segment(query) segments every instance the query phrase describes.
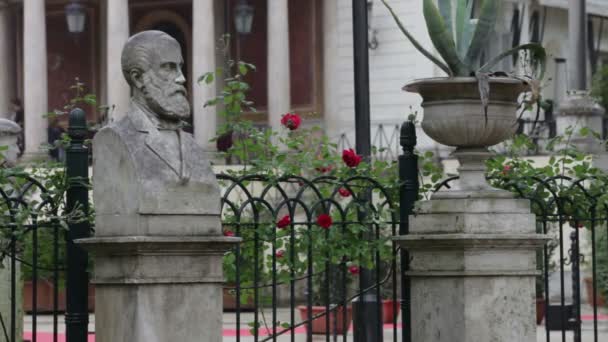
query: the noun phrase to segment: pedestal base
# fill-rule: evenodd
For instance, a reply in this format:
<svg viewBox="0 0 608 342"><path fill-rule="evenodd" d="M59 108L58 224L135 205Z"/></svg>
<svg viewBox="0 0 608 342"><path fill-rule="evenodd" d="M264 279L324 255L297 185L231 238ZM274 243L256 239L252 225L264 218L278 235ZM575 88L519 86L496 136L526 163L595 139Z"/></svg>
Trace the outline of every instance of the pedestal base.
<svg viewBox="0 0 608 342"><path fill-rule="evenodd" d="M472 342L483 341L512 342L536 342L535 300L536 252L548 239L543 235L536 234L534 215L530 213L530 201L510 198L483 198L481 192L470 198L450 199L436 199L421 203L419 213L410 217L410 234L394 238L399 244L409 250L411 259L409 270L406 275L410 277L411 290L412 340L419 342Z"/></svg>
<svg viewBox="0 0 608 342"><path fill-rule="evenodd" d="M95 254L96 315L96 341L101 342L127 341L132 342L200 341L222 342L222 288L223 284L222 257L226 250L240 241L240 238L201 236L169 237L124 236L120 237L93 238L80 240L77 242Z"/></svg>

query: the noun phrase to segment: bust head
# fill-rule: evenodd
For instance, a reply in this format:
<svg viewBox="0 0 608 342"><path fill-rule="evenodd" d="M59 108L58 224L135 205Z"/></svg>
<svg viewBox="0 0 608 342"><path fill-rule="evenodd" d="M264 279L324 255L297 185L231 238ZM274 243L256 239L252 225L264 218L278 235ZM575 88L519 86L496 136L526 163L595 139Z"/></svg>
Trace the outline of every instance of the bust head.
<svg viewBox="0 0 608 342"><path fill-rule="evenodd" d="M143 31L131 37L124 46L121 60L123 73L132 90L133 100L161 121L169 121L174 122L186 119L190 116L190 108L187 98L187 92L185 86L186 80L182 72L183 60L179 43L166 33L159 31Z"/></svg>

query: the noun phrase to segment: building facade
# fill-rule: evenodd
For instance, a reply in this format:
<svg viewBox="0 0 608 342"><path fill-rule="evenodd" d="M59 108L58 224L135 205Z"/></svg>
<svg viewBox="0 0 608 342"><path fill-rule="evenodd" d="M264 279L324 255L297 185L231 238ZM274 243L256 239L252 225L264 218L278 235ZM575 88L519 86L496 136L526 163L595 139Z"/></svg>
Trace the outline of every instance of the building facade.
<svg viewBox="0 0 608 342"><path fill-rule="evenodd" d="M278 126L281 114L295 110L310 122L322 125L333 140L341 137L354 143L354 113L352 19L351 0L4 0L0 0L0 57L3 62L0 72L0 114L10 113L12 99L21 99L25 112L25 153L35 154L48 139L46 113L63 107L75 94L71 87L77 78L108 110L86 107L90 124L98 124L120 118L128 106L129 90L123 78L120 63L122 46L129 36L143 30L156 29L166 32L181 42L193 111L193 130L197 141L209 150L215 149L210 141L220 120L214 107L204 107L205 101L213 97L219 89L197 83L202 74L223 65L227 59L239 59L256 65L257 70L247 77L253 88L250 94L257 110L245 116L262 126ZM414 78L442 76L442 72L419 54L400 32L380 0L368 0L370 17L370 85L372 126L395 127L414 112L422 113L417 95L405 93L400 88ZM566 71L569 48L567 37L567 0L505 0L494 39L489 43L489 56L516 43L538 41L547 47L550 57L548 82L543 90L545 96L557 99L566 89L567 72L560 75L560 67ZM603 19L608 16L608 3L602 0L588 0L591 66L600 65L608 49L608 22ZM394 8L406 25L425 47L432 49L422 14L422 0L391 0ZM253 7L251 32L238 35L235 28L235 9L244 3ZM67 22L66 5L77 3L83 6L85 20L82 32L71 33ZM227 32L231 36L229 49L218 49L219 40ZM438 149L434 143L421 134L420 145L425 149ZM503 66L507 70L517 67L507 60ZM386 132L385 140L390 140L394 132Z"/></svg>

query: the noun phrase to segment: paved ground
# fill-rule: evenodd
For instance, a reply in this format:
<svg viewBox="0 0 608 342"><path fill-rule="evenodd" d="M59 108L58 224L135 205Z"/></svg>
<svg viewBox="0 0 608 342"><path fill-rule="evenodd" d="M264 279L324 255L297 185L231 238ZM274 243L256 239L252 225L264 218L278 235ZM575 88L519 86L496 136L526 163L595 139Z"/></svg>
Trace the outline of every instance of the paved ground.
<svg viewBox="0 0 608 342"><path fill-rule="evenodd" d="M587 319L584 321L582 339L583 342L604 342L608 340L608 311L603 309L601 319L598 323L598 330L597 339L594 338L593 321L589 319L590 307L583 307L583 313ZM53 328L51 316L43 316L38 318L38 342L51 342ZM236 317L234 313L226 313L224 316L224 342L230 342L237 341L236 336L237 327L236 324ZM249 336L247 323L253 321L253 314L249 313L244 313L241 317L241 341L246 342L254 341L253 337ZM567 332L563 341L562 334L558 331L553 331L550 334L550 342L569 342L574 340L571 332ZM386 341L402 341L398 338L394 340L392 326L386 325L384 336ZM295 342L306 342L306 337L305 330L301 328L296 330L295 337ZM288 321L289 317L289 309L280 309L278 312L279 320ZM546 333L544 326L540 325L538 331L538 342L546 341ZM25 331L31 331L31 317L27 317L25 321ZM64 333L63 317L59 317L59 332ZM94 317L93 314L90 319L89 331L94 332ZM277 341L291 341L291 336L288 334L277 339ZM320 336L313 339L316 341L324 341L326 337ZM347 339L348 341L352 341L351 331ZM26 338L31 340L31 334L27 334ZM60 338L58 342L64 342L64 338ZM93 335L89 341L94 341ZM399 327L398 332L402 332Z"/></svg>

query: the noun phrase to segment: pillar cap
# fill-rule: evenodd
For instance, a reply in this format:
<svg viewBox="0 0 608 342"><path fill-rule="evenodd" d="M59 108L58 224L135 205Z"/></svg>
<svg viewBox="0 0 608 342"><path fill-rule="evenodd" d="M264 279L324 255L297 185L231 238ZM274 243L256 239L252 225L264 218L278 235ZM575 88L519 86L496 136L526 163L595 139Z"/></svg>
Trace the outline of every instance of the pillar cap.
<svg viewBox="0 0 608 342"><path fill-rule="evenodd" d="M560 102L558 106L558 114L562 116L601 116L605 114L606 110L592 97L588 91L582 90L572 90L574 91L569 91L565 99Z"/></svg>

